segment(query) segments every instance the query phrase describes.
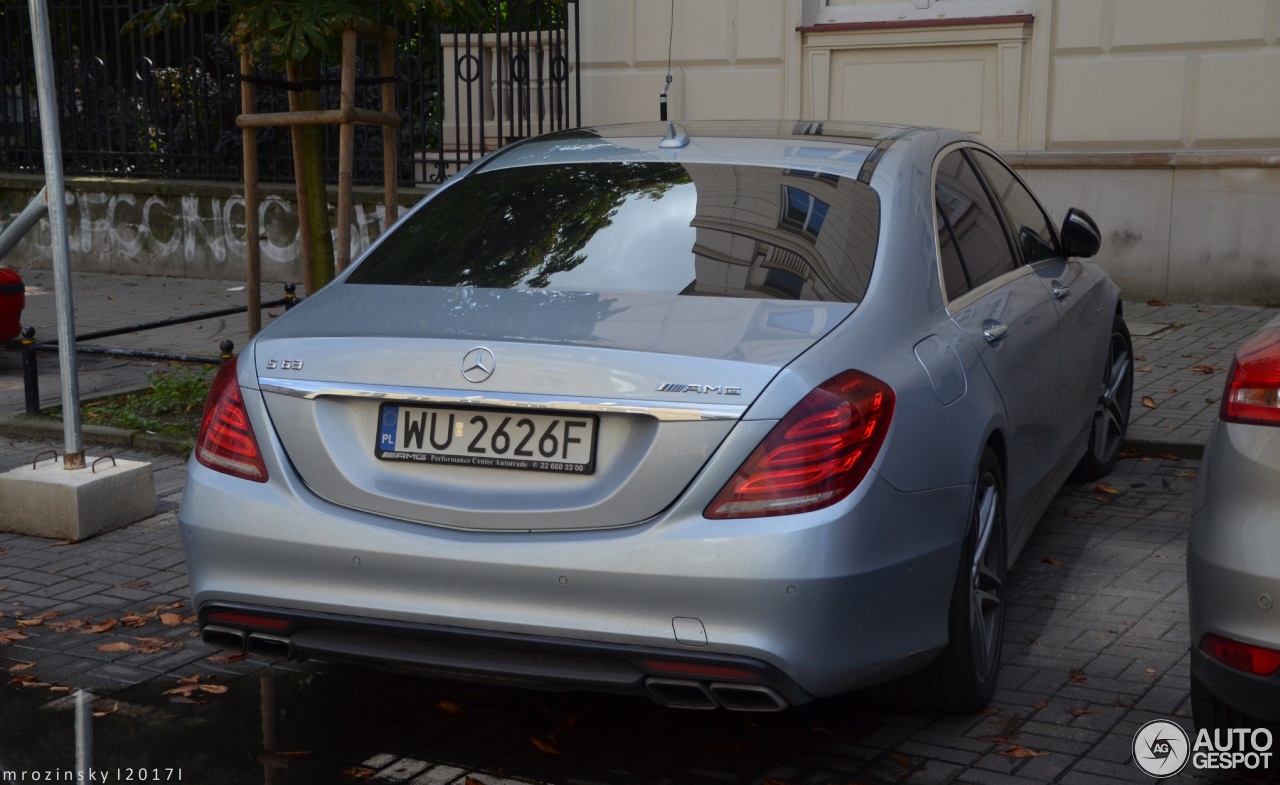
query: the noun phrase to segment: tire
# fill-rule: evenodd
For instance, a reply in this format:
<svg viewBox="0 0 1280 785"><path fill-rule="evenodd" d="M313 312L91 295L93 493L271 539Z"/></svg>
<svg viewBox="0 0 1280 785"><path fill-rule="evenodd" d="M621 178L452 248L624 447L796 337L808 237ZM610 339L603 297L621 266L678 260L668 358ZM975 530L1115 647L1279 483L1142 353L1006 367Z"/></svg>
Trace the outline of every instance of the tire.
<svg viewBox="0 0 1280 785"><path fill-rule="evenodd" d="M1133 352L1130 334L1122 316L1115 314L1108 345L1107 361L1101 385L1099 398L1092 418L1088 449L1071 474L1072 481L1083 482L1097 480L1110 473L1114 468L1124 447L1132 403L1133 383Z"/></svg>
<svg viewBox="0 0 1280 785"><path fill-rule="evenodd" d="M1007 549L1003 473L995 454L989 447L984 450L977 473L970 522L952 595L948 618L949 643L939 658L921 671L901 678L877 689L877 697L896 706L912 709L929 709L951 713L973 713L982 709L990 700L996 688L1005 621L1005 588Z"/></svg>

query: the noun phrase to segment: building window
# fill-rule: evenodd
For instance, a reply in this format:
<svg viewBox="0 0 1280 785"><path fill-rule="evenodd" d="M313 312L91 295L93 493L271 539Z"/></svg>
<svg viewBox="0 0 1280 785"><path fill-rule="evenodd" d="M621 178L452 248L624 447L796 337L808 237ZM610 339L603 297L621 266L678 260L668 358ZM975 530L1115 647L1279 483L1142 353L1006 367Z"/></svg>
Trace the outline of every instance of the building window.
<svg viewBox="0 0 1280 785"><path fill-rule="evenodd" d="M819 235L829 209L828 203L797 187L783 185L781 227L815 238Z"/></svg>

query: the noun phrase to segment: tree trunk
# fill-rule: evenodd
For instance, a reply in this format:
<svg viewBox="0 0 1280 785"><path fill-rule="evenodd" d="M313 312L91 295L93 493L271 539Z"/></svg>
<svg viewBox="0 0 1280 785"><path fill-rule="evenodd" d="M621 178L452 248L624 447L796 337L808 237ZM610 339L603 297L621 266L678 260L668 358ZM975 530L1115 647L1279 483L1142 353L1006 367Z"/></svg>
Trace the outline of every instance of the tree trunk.
<svg viewBox="0 0 1280 785"><path fill-rule="evenodd" d="M307 192L306 196L309 207L309 226L299 228L310 233L313 252L312 269L313 286L317 290L332 280L335 274L335 256L324 168L322 127L314 125L301 126L300 142L303 178L306 182ZM320 56L313 53L298 65L302 81L316 80L321 77ZM301 94L301 110L320 110L320 97L317 91L306 91Z"/></svg>

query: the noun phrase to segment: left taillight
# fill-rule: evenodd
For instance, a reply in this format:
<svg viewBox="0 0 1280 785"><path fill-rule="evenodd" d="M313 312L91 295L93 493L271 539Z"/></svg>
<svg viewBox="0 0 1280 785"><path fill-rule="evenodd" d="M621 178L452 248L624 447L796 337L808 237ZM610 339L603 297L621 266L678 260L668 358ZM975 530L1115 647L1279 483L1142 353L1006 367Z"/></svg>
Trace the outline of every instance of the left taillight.
<svg viewBox="0 0 1280 785"><path fill-rule="evenodd" d="M255 482L266 482L268 475L238 385L235 358L219 368L212 383L195 449L196 460L210 469Z"/></svg>
<svg viewBox="0 0 1280 785"><path fill-rule="evenodd" d="M1237 352L1229 372L1220 411L1220 418L1225 422L1280 426L1280 325L1266 329L1249 339Z"/></svg>
<svg viewBox="0 0 1280 785"><path fill-rule="evenodd" d="M895 401L893 390L885 383L867 374L851 370L836 376L813 390L784 416L704 511L707 518L722 519L768 516L806 512L833 505L848 496L860 484L881 448L892 417Z"/></svg>

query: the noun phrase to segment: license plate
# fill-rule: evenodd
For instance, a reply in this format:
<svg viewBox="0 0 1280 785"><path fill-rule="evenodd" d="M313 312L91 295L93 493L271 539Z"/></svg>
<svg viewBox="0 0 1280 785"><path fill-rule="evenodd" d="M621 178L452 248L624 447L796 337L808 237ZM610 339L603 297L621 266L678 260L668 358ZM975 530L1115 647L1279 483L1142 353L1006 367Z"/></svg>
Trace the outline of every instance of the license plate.
<svg viewBox="0 0 1280 785"><path fill-rule="evenodd" d="M485 409L458 409L441 407L381 404L375 454L378 459L453 465L583 474L594 473L598 419L593 415L556 415Z"/></svg>

